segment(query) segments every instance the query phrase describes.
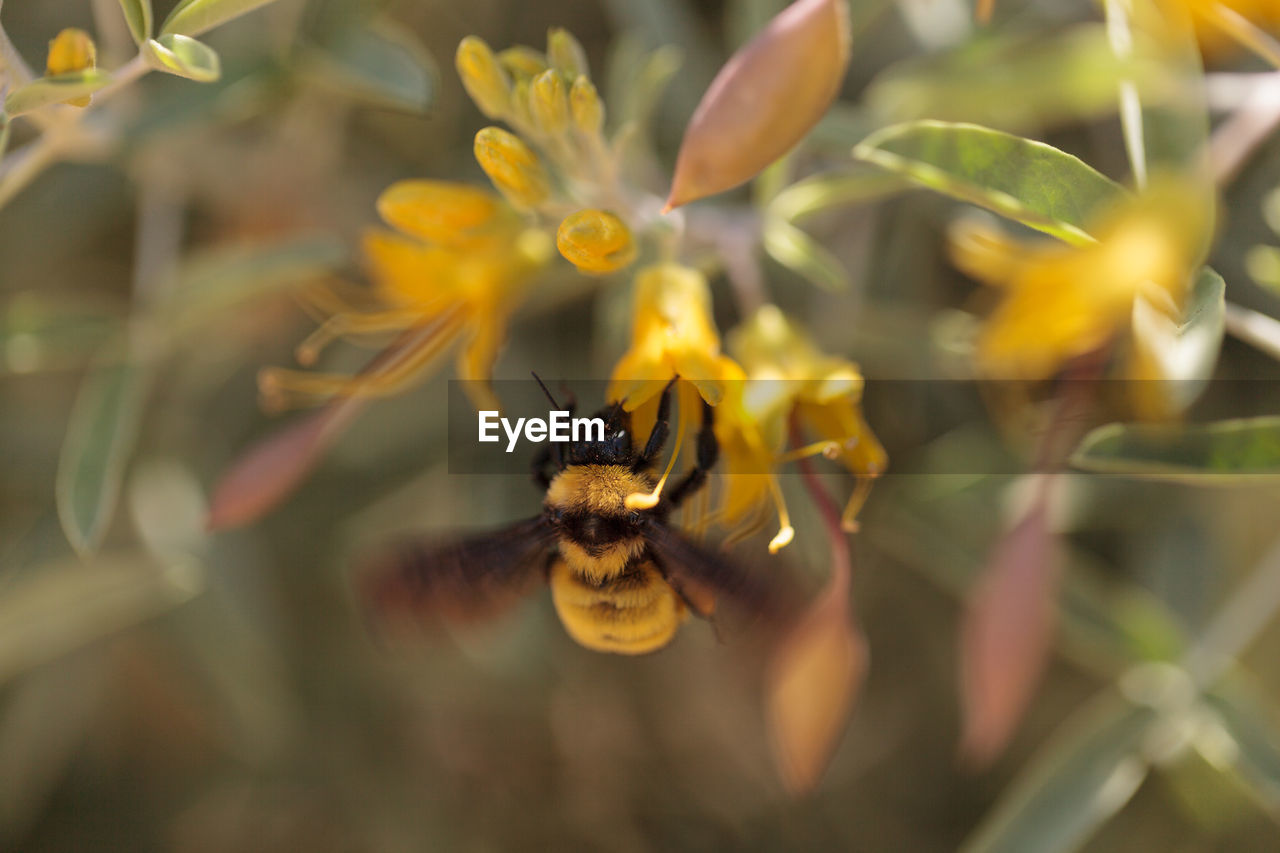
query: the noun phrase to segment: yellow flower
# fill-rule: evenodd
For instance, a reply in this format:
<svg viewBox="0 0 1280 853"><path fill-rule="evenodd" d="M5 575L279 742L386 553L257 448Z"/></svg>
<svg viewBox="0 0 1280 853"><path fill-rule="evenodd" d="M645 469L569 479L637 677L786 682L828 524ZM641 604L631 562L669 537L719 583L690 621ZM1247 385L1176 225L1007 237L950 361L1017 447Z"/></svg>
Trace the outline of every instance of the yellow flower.
<svg viewBox="0 0 1280 853"><path fill-rule="evenodd" d="M550 259L550 240L543 232L525 228L516 214L497 197L468 185L431 181L405 181L390 186L378 200L379 213L399 231L372 229L365 235L364 250L373 284L374 308L357 307L333 289L322 287L308 293L313 304L329 318L297 348L298 361L311 365L326 345L338 338L398 332L402 335L366 371L354 376L268 368L259 375L264 401L273 408L311 404L336 396L362 395L381 396L396 393L431 369L450 346L461 341L456 370L478 408L500 408L487 384L506 331L508 319L533 275Z"/></svg>
<svg viewBox="0 0 1280 853"><path fill-rule="evenodd" d="M651 493L631 495L626 501L630 508L647 508L655 505L670 474L693 419L692 413L700 409L699 399L709 405L717 405L724 396L726 385L743 378L742 370L720 351L720 339L711 316L711 298L706 278L696 270L673 263L664 263L641 269L635 278L631 346L615 366L607 391L607 399L620 401L625 411L631 412L633 435L647 435L655 420L661 392L675 379L683 380L677 386L678 412L676 435L666 470Z"/></svg>
<svg viewBox="0 0 1280 853"><path fill-rule="evenodd" d="M785 546L794 534L776 473L780 464L819 453L838 461L859 479L841 520L850 530L873 481L887 469L887 455L865 421L859 407L864 381L855 363L822 353L803 331L774 305L766 305L730 335L729 349L746 371L747 380L737 385L718 412L717 433L725 458L726 485L721 508L722 522L738 529L735 539L757 528L770 501L775 505L781 528L770 544L771 552ZM793 419L797 426L820 438L818 442L785 452Z"/></svg>
<svg viewBox="0 0 1280 853"><path fill-rule="evenodd" d="M1167 316L1178 317L1189 287L1191 268L1205 245L1211 213L1203 195L1186 186L1165 185L1118 206L1089 229L1098 242L1076 247L1059 244L1020 245L985 227L971 225L952 235L952 261L969 275L1003 290L1003 297L978 339L977 361L984 373L995 378L1033 380L1048 378L1070 360L1102 348L1129 327L1136 300L1143 300Z"/></svg>
<svg viewBox="0 0 1280 853"><path fill-rule="evenodd" d="M1243 48L1254 52L1273 63L1280 59L1265 34L1280 31L1280 4L1273 0L1161 0L1165 13L1177 11L1189 14L1196 40L1207 59L1214 59L1238 52Z"/></svg>
<svg viewBox="0 0 1280 853"><path fill-rule="evenodd" d="M57 36L50 42L46 65L46 76L56 76L83 71L96 67L96 47L94 41L85 31L75 28L66 28L59 32ZM63 102L78 107L87 107L91 101L91 95L86 95Z"/></svg>
<svg viewBox="0 0 1280 853"><path fill-rule="evenodd" d="M696 270L676 264L666 263L644 268L638 272L635 281L631 346L614 368L608 391L609 400L620 400L625 411L634 411L643 403L655 399L668 383L675 377L690 381L707 403L715 406L724 395L725 382L740 375L740 369L720 351L720 339L711 316L711 298L706 278Z"/></svg>

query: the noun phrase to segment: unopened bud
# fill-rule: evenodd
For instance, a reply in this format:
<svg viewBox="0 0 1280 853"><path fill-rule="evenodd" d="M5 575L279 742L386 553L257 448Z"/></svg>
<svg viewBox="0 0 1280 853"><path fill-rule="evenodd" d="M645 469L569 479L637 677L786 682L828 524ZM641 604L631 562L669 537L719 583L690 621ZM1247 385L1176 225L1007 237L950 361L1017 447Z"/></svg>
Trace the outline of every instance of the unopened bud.
<svg viewBox="0 0 1280 853"><path fill-rule="evenodd" d="M546 171L536 153L517 136L500 128L490 126L479 131L475 137L474 150L477 161L497 188L515 205L526 208L538 207L550 194L550 183Z"/></svg>
<svg viewBox="0 0 1280 853"><path fill-rule="evenodd" d="M548 68L548 61L544 54L528 46L519 45L505 49L497 54L497 58L501 65L514 77L533 78Z"/></svg>
<svg viewBox="0 0 1280 853"><path fill-rule="evenodd" d="M593 83L585 76L580 76L573 81L569 95L570 109L574 125L580 132L590 135L598 134L602 128L604 120L604 106Z"/></svg>
<svg viewBox="0 0 1280 853"><path fill-rule="evenodd" d="M636 258L636 246L629 227L614 214L602 210L585 209L568 216L561 224L557 232L557 246L561 254L582 272L596 274L610 273L629 265Z"/></svg>
<svg viewBox="0 0 1280 853"><path fill-rule="evenodd" d="M489 118L500 118L509 111L511 96L511 81L487 44L477 37L469 36L460 41L455 58L456 67L464 87L478 108Z"/></svg>
<svg viewBox="0 0 1280 853"><path fill-rule="evenodd" d="M732 56L706 91L686 130L677 159L673 184L666 206L667 210L746 182L793 147L815 125L840 91L850 56L849 13L847 0L799 0L778 14L763 31Z"/></svg>
<svg viewBox="0 0 1280 853"><path fill-rule="evenodd" d="M576 38L566 30L561 28L553 28L548 31L548 46L547 53L551 67L562 72L572 80L580 75L589 75L589 69L584 50Z"/></svg>
<svg viewBox="0 0 1280 853"><path fill-rule="evenodd" d="M532 80L530 91L530 110L536 127L548 136L555 136L561 134L567 129L569 121L569 104L564 77L556 70L550 69L543 72Z"/></svg>
<svg viewBox="0 0 1280 853"><path fill-rule="evenodd" d="M50 42L45 74L52 76L75 73L96 67L96 47L94 41L85 31L75 28L65 28ZM73 106L82 107L88 106L91 100L90 94L64 102Z"/></svg>

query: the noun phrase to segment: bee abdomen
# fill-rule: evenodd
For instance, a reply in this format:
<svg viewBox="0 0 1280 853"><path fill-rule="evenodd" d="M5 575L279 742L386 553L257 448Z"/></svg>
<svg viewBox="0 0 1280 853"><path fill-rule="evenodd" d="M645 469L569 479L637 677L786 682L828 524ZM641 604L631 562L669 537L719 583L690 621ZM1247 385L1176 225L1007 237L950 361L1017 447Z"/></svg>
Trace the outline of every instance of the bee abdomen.
<svg viewBox="0 0 1280 853"><path fill-rule="evenodd" d="M556 559L551 569L550 584L557 613L566 630L575 641L593 650L626 654L644 654L667 645L686 616L685 604L657 570L649 563L639 563L608 583L596 584L574 573L564 560Z"/></svg>

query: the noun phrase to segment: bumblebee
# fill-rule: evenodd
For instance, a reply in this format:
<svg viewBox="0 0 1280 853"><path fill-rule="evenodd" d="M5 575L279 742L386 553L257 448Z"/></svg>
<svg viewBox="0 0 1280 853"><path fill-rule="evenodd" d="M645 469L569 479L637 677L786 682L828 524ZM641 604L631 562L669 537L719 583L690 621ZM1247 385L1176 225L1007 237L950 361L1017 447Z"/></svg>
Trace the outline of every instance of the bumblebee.
<svg viewBox="0 0 1280 853"><path fill-rule="evenodd" d="M654 428L637 451L629 415L618 402L595 414L606 423L602 439L547 445L534 461L534 480L546 491L541 514L503 529L438 545L418 540L406 541L372 562L366 573L366 594L377 615L403 613L468 620L483 616L539 581L548 582L557 615L571 638L590 650L630 655L650 653L668 645L690 612L708 619L720 599L746 615L780 621L795 599L773 576L753 573L689 541L668 523L670 513L705 484L718 456L713 409L703 402L695 464L648 508L628 508L628 495L651 493L657 483L653 469L668 437L673 380L663 391Z"/></svg>

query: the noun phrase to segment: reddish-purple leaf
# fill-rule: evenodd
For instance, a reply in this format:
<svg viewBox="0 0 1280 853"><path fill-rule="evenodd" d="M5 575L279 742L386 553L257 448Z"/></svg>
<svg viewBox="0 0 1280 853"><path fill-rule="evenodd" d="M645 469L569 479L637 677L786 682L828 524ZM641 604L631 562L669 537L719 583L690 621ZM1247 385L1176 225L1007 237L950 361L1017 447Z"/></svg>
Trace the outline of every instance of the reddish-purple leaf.
<svg viewBox="0 0 1280 853"><path fill-rule="evenodd" d="M332 401L323 408L292 423L269 436L244 453L220 479L211 498L207 526L211 530L223 530L252 523L271 511L300 484L343 430L369 401L363 397L348 397Z"/></svg>
<svg viewBox="0 0 1280 853"><path fill-rule="evenodd" d="M1040 499L1014 527L1007 531L994 549L986 570L970 595L961 636L961 679L964 726L961 747L962 756L979 766L990 762L1004 748L1028 704L1047 661L1053 633L1058 572L1058 556L1054 534L1048 529L1046 503Z"/></svg>
<svg viewBox="0 0 1280 853"><path fill-rule="evenodd" d="M775 755L784 784L793 794L811 791L821 778L846 726L847 720L868 666L868 652L865 638L852 621L849 606L847 572L836 572L825 590L783 642L773 660L767 687L767 714Z"/></svg>

